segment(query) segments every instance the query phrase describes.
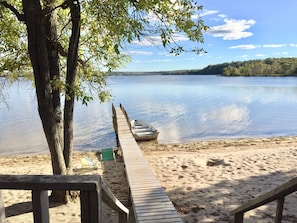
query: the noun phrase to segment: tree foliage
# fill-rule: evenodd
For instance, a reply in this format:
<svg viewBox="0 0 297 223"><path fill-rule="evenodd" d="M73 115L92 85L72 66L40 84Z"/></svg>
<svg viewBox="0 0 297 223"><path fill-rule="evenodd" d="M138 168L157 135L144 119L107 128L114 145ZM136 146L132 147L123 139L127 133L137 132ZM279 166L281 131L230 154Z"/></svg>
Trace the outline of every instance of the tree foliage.
<svg viewBox="0 0 297 223"><path fill-rule="evenodd" d="M222 74L226 76L296 76L297 74L297 58L268 58L264 60L253 60L242 62L234 62L226 64L222 71Z"/></svg>
<svg viewBox="0 0 297 223"><path fill-rule="evenodd" d="M104 0L83 0L80 2L81 8L81 32L79 50L79 63L78 65L80 77L84 80L88 80L95 81L94 74L106 71L114 70L130 60L126 55L121 53L127 44L133 41L146 39L153 42L157 39L161 41L163 46L170 52L178 54L184 51L200 52L202 50L197 43L198 47L186 49L177 40L178 35L182 34L190 40L196 43L203 42L203 31L207 29L200 18L193 19L203 8L194 1L186 0L167 0L163 1L147 0L138 1L136 0L114 0L110 1ZM22 71L30 66L27 50L27 45L26 32L24 22L19 22L17 16L4 8L2 3L6 2L16 8L20 16L22 15L22 6L21 1L10 0L4 1L0 1L2 4L0 15L0 37L1 45L0 72L4 70L14 71ZM69 7L67 7L67 1L55 0L40 0L44 8L48 1L53 5L53 9L57 14L57 21L60 63L65 66L68 46L71 30Z"/></svg>
<svg viewBox="0 0 297 223"><path fill-rule="evenodd" d="M297 76L297 58L268 58L263 60L250 60L244 61L226 62L221 64L209 65L207 67L200 69L187 70L173 71L164 72L161 74L168 75L170 74L175 75L213 75L236 76ZM115 75L118 73L114 73Z"/></svg>

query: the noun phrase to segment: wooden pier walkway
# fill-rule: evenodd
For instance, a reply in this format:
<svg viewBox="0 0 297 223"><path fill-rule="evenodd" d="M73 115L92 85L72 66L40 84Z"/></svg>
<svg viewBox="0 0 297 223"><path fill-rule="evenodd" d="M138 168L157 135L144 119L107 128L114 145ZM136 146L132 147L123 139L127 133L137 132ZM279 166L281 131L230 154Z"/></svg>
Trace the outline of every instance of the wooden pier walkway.
<svg viewBox="0 0 297 223"><path fill-rule="evenodd" d="M141 222L145 223L150 222L154 222L163 223L168 222L172 223L183 222L173 205L164 189L152 171L148 163L145 159L141 151L130 130L129 120L125 110L121 105L119 108L113 108L115 130L117 133L119 143L123 153L127 178L129 183L131 199L136 222Z"/></svg>

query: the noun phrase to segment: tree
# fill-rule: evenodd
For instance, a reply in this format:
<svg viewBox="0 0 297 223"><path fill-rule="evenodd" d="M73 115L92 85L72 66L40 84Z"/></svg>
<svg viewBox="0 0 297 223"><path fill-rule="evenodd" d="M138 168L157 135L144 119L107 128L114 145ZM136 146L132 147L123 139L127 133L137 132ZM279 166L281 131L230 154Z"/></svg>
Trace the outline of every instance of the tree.
<svg viewBox="0 0 297 223"><path fill-rule="evenodd" d="M81 100L85 104L93 98L85 92L82 82L88 81L96 84L100 99L104 100L108 95L104 90L105 82L104 71L114 70L129 59L122 52L125 45L135 40L140 41L144 38L152 41L157 38L162 42L162 46L172 53L177 55L185 51L200 52L201 47L186 49L177 41L177 37L181 35L198 44L203 42L203 32L207 28L197 13L203 8L191 0L166 0L162 1L150 0L26 0L19 1L15 0L0 0L0 71L6 70L21 73L32 67L39 113L51 156L53 174L71 174L72 170L71 156L73 145L73 114L75 99ZM65 98L63 109L61 103L63 94Z"/></svg>

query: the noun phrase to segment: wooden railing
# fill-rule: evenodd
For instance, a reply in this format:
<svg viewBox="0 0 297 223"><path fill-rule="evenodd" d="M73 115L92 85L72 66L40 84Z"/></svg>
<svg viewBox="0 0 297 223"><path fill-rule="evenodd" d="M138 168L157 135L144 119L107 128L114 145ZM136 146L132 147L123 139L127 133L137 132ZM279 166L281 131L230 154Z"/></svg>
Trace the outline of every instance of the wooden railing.
<svg viewBox="0 0 297 223"><path fill-rule="evenodd" d="M118 129L119 127L118 120L116 112L116 109L112 103L113 124L114 129L115 131L117 144L118 148L120 146L119 142ZM132 132L132 129L130 121L128 114L126 110L122 105L121 103L119 106L125 117L124 124L125 125L126 123L129 127L129 131ZM121 124L123 124L122 122Z"/></svg>
<svg viewBox="0 0 297 223"><path fill-rule="evenodd" d="M233 222L236 223L243 223L244 217L244 213L253 209L257 208L261 206L269 203L273 201L277 201L276 213L275 218L275 223L281 223L282 218L282 214L284 205L285 197L286 196L296 191L297 191L297 178L295 178L269 192L258 197L252 200L234 210L230 212L230 214L233 218Z"/></svg>
<svg viewBox="0 0 297 223"><path fill-rule="evenodd" d="M129 210L117 199L106 185L101 181L101 177L97 175L0 175L0 189L27 190L32 190L32 202L34 222L39 223L49 223L49 207L48 190L61 190L59 191L67 190L80 191L81 221L83 223L98 223L102 222L102 201L108 206L119 213L119 222L128 223ZM4 223L4 216L5 214L2 196L0 196L0 223Z"/></svg>
<svg viewBox="0 0 297 223"><path fill-rule="evenodd" d="M130 121L128 114L126 110L122 105L123 104L120 104L120 108L124 114L126 118L130 131L132 130L131 124Z"/></svg>

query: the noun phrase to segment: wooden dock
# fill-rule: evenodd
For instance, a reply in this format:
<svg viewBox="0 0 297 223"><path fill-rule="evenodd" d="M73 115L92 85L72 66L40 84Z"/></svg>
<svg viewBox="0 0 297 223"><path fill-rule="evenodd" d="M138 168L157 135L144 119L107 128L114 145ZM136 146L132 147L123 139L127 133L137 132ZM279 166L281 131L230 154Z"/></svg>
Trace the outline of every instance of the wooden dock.
<svg viewBox="0 0 297 223"><path fill-rule="evenodd" d="M126 112L122 106L118 108L113 108L115 130L117 133L118 140L123 153L127 178L129 183L131 199L136 222L154 222L163 223L168 222L172 223L183 222L173 205L164 189L152 171L148 163L145 159L141 151L130 130L129 120Z"/></svg>

